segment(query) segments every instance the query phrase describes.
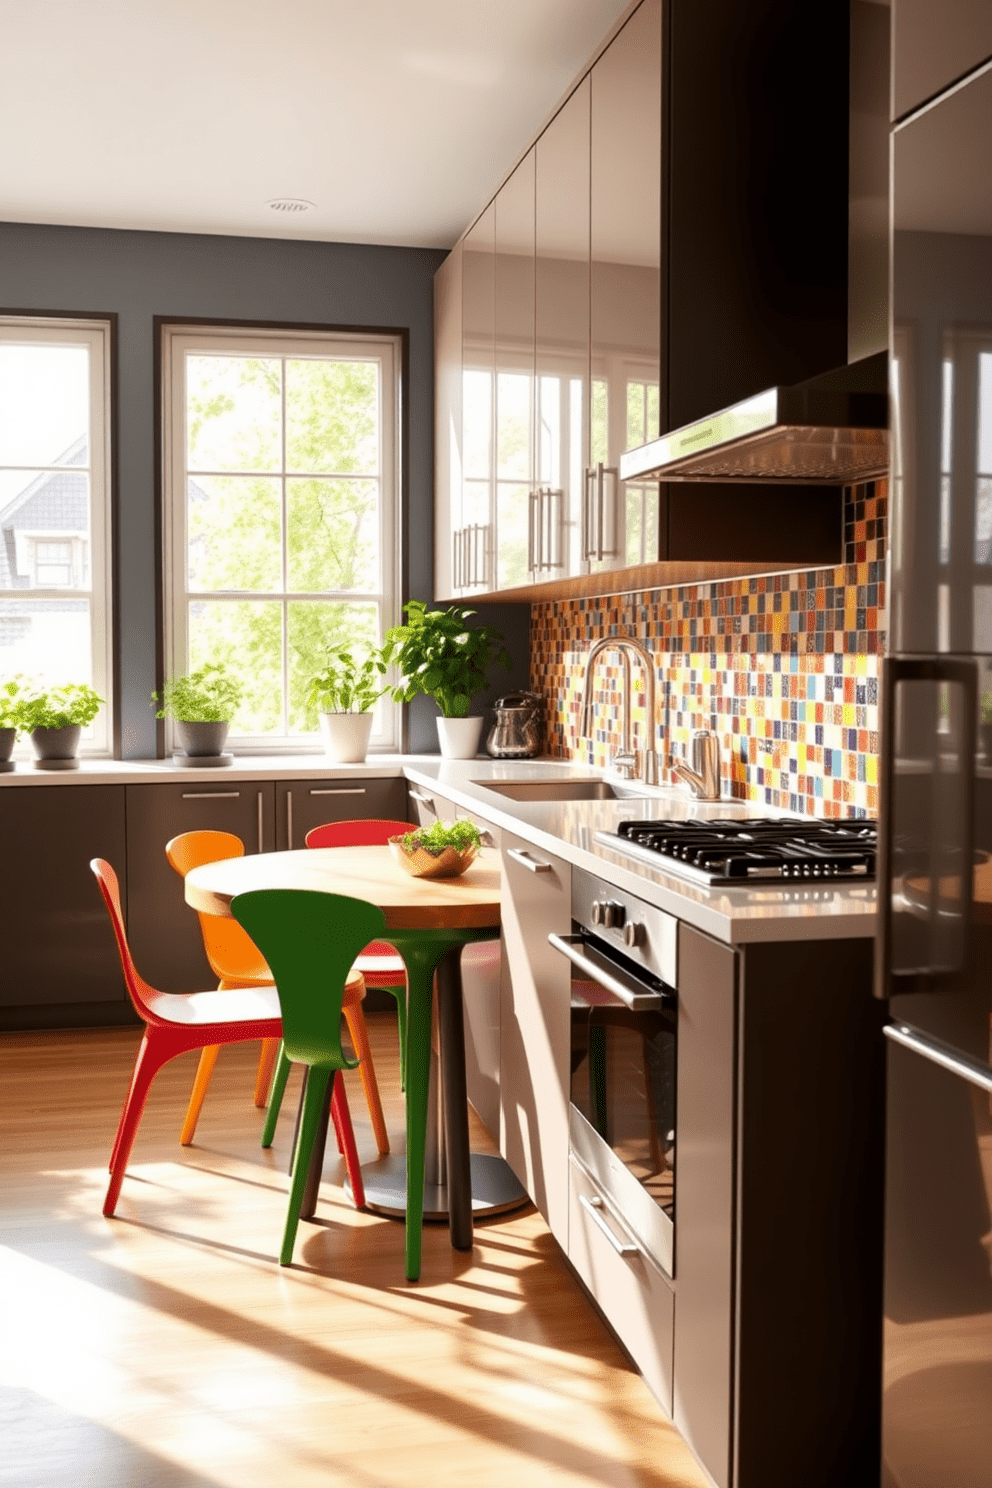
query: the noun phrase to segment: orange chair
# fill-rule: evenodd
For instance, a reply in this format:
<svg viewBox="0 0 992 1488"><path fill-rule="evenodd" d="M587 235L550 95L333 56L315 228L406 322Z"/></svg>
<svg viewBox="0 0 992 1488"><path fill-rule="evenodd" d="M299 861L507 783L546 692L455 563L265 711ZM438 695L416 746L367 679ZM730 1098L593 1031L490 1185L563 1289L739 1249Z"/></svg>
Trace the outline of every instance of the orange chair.
<svg viewBox="0 0 992 1488"><path fill-rule="evenodd" d="M273 984L273 977L262 955L235 919L199 912L198 917L207 958L219 982L219 991ZM342 1009L360 1065L359 1070L379 1153L386 1154L390 1149L361 1001L365 998L365 981L357 968L344 987ZM199 865L244 855L244 844L234 833L204 830L184 833L168 842L165 851L169 863L181 877ZM180 1139L187 1146L193 1139L197 1122L220 1048L204 1046ZM255 1090L255 1106L265 1106L280 1043L279 1037L263 1042Z"/></svg>
<svg viewBox="0 0 992 1488"><path fill-rule="evenodd" d="M279 999L274 985L221 991L181 994L159 992L146 983L136 969L126 938L117 876L109 863L96 857L90 863L109 914L118 947L126 987L134 1007L145 1026L110 1160L110 1180L103 1208L105 1217L113 1214L150 1086L157 1072L176 1055L205 1047L262 1039L281 1039L282 1028ZM334 1080L332 1113L357 1207L364 1205L364 1192L343 1082Z"/></svg>
<svg viewBox="0 0 992 1488"><path fill-rule="evenodd" d="M354 966L362 973L367 987L377 987L386 990L396 999L400 1050L401 1089L405 1090L406 1034L406 968L402 959L391 945L383 942L376 942L367 947ZM346 846L384 845L389 837L413 831L412 823L378 819L362 819L328 823L317 827L305 835L307 849Z"/></svg>

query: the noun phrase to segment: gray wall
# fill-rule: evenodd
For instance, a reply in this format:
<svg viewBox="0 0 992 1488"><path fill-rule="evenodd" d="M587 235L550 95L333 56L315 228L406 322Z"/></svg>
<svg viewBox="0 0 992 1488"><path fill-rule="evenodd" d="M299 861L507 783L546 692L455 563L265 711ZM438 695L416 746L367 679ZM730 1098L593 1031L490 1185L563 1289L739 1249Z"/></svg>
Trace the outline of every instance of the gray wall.
<svg viewBox="0 0 992 1488"><path fill-rule="evenodd" d="M0 312L117 314L115 455L118 493L119 622L115 641L123 758L153 757L157 734L148 696L157 683L155 506L157 406L155 396L154 316L406 331L408 335L404 464L406 509L403 530L404 597L431 597L433 573L433 274L445 255L438 250L0 223ZM495 692L527 683L528 606L499 606L483 617L504 630L516 663L512 677L501 673ZM420 699L410 710L408 748L436 752L432 705Z"/></svg>

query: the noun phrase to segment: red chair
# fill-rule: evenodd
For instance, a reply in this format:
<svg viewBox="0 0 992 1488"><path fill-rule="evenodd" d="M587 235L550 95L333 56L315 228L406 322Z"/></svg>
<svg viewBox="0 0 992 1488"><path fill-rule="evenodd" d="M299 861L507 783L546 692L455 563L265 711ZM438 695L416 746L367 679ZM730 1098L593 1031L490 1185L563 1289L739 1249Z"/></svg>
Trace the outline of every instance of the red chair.
<svg viewBox="0 0 992 1488"><path fill-rule="evenodd" d="M373 942L357 960L354 968L361 972L367 987L381 987L396 998L400 1049L401 1088L405 1090L406 1054L406 970L404 962L392 946L384 942ZM305 840L307 848L326 848L347 846L384 845L390 837L414 830L412 823L375 819L360 819L323 824L307 832Z"/></svg>
<svg viewBox="0 0 992 1488"><path fill-rule="evenodd" d="M90 863L112 922L128 994L145 1027L134 1065L130 1089L121 1115L110 1162L110 1180L102 1212L108 1217L114 1213L123 1178L151 1084L159 1070L177 1055L207 1047L264 1039L281 1039L282 1027L278 995L274 986L183 994L163 993L151 987L139 974L131 956L123 920L117 875L107 861L95 857ZM364 1192L343 1082L335 1079L332 1112L356 1201L361 1206Z"/></svg>

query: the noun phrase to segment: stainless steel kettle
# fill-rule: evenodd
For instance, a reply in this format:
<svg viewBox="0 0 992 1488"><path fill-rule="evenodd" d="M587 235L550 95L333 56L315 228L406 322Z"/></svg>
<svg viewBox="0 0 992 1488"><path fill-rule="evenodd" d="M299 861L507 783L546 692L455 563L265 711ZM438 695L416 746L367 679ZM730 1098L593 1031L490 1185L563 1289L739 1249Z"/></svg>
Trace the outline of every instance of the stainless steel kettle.
<svg viewBox="0 0 992 1488"><path fill-rule="evenodd" d="M496 758L523 758L537 755L540 750L540 731L542 698L533 692L517 692L505 696L495 701L495 722L487 738L486 747L489 754Z"/></svg>

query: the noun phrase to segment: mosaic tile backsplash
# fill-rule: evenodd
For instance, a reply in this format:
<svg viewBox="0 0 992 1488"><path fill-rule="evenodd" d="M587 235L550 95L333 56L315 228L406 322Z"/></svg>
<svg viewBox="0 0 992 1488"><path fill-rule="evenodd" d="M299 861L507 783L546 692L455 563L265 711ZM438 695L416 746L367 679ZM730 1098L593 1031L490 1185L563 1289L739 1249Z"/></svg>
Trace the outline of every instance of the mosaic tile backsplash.
<svg viewBox="0 0 992 1488"><path fill-rule="evenodd" d="M721 742L723 794L815 816L878 815L878 665L885 639L885 557L887 482L879 481L848 489L845 504L844 563L841 567L534 605L531 611L531 686L546 698L546 750L549 755L605 767L620 746L622 664L617 653L607 650L599 657L593 682L594 706L592 740L581 737L582 682L589 645L606 635L632 634L644 642L657 661L655 739L663 780L670 780L669 756L685 756L694 730L715 729ZM643 748L646 696L638 664L633 662L633 747Z"/></svg>

